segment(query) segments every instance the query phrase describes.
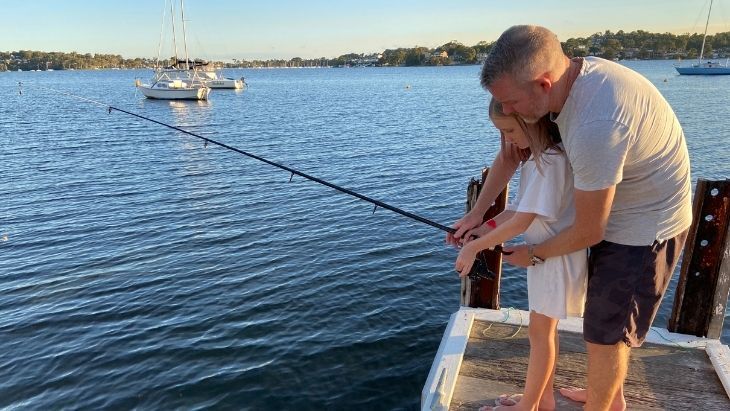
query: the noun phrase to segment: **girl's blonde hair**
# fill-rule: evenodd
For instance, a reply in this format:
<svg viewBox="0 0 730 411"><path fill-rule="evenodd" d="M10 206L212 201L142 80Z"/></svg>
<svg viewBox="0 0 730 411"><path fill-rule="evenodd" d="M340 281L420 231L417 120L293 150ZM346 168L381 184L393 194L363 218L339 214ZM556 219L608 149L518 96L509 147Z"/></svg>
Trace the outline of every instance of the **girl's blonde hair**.
<svg viewBox="0 0 730 411"><path fill-rule="evenodd" d="M561 141L560 135L556 124L549 120L549 114L543 117L529 130L527 125L523 119L515 114L505 115L501 104L492 98L489 105L489 115L490 119L501 118L514 118L527 137L529 142L529 148L523 149L513 146L508 148L503 134L500 130L501 144L501 149L506 151L511 158L518 159L522 162L527 161L532 153L538 169L539 170L542 161L545 165L550 163L541 156L549 149L552 149L557 152L563 152L562 148L558 145Z"/></svg>

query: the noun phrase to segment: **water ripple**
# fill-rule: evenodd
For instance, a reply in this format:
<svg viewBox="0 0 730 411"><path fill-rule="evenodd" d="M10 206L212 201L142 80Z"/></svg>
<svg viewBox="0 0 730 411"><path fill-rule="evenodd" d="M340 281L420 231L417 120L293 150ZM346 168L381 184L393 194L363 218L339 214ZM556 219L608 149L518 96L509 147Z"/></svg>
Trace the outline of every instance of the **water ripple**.
<svg viewBox="0 0 730 411"><path fill-rule="evenodd" d="M149 73L122 71L78 71L38 73L0 73L1 118L0 237L0 279L4 286L0 296L1 369L10 377L0 381L0 408L59 409L414 409L447 320L459 305L459 281L452 268L456 251L443 246L444 233L386 210L376 210L364 202L281 171L176 132L33 89L30 84L42 84L108 102L265 157L447 225L462 215L466 184L498 150L498 136L485 117L487 96L478 85L478 67L346 70L266 70L230 72L235 77L245 75L251 87L239 93L214 92L209 103L145 101L134 96L132 79ZM727 178L730 153L709 142L728 132L722 91L730 80L675 77L670 62L633 62L671 101L686 131L694 178ZM502 284L502 305L526 308L525 272L505 265ZM659 313L658 322L665 321L671 305L671 292ZM30 85L21 97L16 92L20 79Z"/></svg>

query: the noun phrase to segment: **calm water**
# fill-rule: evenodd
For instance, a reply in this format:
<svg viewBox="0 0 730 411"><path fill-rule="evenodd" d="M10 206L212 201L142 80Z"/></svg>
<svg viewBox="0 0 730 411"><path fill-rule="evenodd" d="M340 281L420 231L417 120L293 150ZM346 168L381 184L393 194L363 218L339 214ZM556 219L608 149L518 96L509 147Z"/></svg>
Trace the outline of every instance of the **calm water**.
<svg viewBox="0 0 730 411"><path fill-rule="evenodd" d="M148 77L148 71L85 71L0 73L0 166L0 407L28 409L355 409L414 409L449 316L458 309L459 283L452 267L457 252L444 246L442 232L382 209L373 214L371 205L340 193L273 168L147 122L38 88L49 87L85 96L166 122L285 164L448 225L463 214L466 184L498 150L498 137L486 119L487 94L478 87L478 66L462 67L229 71L230 76L245 76L250 87L244 91L213 90L209 103L148 101L135 94L134 77ZM730 176L730 152L727 148L730 77L678 77L668 62L627 62L655 83L675 109L685 129L692 159L693 178L722 179ZM503 281L502 306L527 309L524 272L507 268ZM674 292L670 290L655 326L666 324ZM730 342L730 321L726 321L723 339ZM19 96L17 81L28 84Z"/></svg>

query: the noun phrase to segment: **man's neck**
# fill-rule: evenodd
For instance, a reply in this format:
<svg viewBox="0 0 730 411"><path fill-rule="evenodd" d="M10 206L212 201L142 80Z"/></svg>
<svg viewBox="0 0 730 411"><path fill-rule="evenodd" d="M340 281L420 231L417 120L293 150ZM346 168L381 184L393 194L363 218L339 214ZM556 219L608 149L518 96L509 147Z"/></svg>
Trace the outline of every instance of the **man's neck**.
<svg viewBox="0 0 730 411"><path fill-rule="evenodd" d="M553 88L556 92L555 97L551 105L550 110L552 113L559 114L563 107L569 95L575 80L578 76L583 62L583 58L575 58L577 59L568 60L568 64L565 69L562 75L556 83L554 83Z"/></svg>

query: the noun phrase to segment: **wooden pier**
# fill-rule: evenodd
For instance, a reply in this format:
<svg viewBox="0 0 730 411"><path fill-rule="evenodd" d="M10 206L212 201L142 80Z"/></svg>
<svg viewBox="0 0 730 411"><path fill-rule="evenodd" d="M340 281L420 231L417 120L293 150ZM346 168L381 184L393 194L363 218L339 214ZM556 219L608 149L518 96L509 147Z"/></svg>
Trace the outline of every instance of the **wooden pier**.
<svg viewBox="0 0 730 411"><path fill-rule="evenodd" d="M720 342L730 287L730 180L710 181L700 179L697 183L693 207L694 217L685 248L673 309L667 329L652 327L643 346L632 350L628 372L624 387L628 410L681 410L685 409L730 410L730 348ZM499 309L501 255L485 250L487 265L496 275L495 279L462 280L461 309L451 317L422 393L421 410L476 410L483 405L493 405L501 394L522 393L529 355L529 311ZM587 379L587 355L582 333L582 317L559 321L560 349L555 380L555 388L574 386L585 387ZM487 172L485 168L481 181L472 180L467 191L467 211L475 201ZM581 410L583 404L571 401L556 392L557 410ZM506 190L485 215L486 219L502 210L506 199Z"/></svg>
<svg viewBox="0 0 730 411"><path fill-rule="evenodd" d="M529 348L528 331L530 314L526 311L463 308L452 316L422 394L422 410L475 410L484 405L493 405L498 395L521 393L526 373ZM643 346L632 351L625 391L629 410L680 410L685 409L730 410L730 349L717 340L672 333L664 329L652 328ZM582 333L582 318L570 318L559 323L560 347L555 384L556 388L572 386L584 387L586 382L586 368L587 360ZM557 410L582 410L582 404L567 399L556 392Z"/></svg>

